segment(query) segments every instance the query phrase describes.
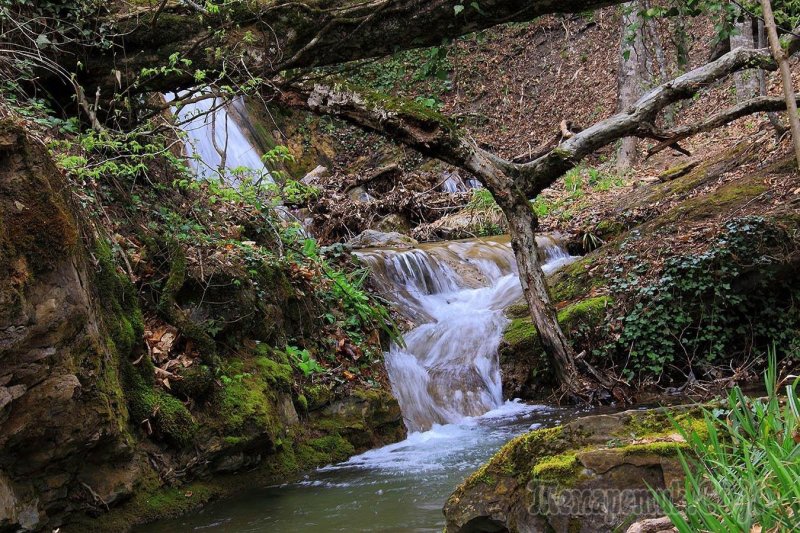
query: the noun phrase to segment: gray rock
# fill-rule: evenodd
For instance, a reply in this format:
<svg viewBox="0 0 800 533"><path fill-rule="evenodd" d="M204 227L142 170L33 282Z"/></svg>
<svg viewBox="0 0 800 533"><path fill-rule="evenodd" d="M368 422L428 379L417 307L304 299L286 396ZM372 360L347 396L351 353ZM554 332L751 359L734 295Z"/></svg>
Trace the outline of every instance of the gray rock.
<svg viewBox="0 0 800 533"><path fill-rule="evenodd" d="M329 168L321 165L315 168L304 176L300 181L305 185L314 186L318 185L321 179L330 176Z"/></svg>
<svg viewBox="0 0 800 533"><path fill-rule="evenodd" d="M407 249L417 246L418 242L412 238L397 232L392 232L386 233L370 229L363 232L346 243L350 247L355 249L364 248L393 247Z"/></svg>

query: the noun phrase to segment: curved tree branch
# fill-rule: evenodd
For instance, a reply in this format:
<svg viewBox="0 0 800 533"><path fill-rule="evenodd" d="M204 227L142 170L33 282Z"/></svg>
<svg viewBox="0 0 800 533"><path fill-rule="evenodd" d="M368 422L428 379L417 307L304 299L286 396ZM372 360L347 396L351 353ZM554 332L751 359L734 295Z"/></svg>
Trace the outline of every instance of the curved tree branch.
<svg viewBox="0 0 800 533"><path fill-rule="evenodd" d="M449 118L412 103L394 103L383 101L379 96L362 94L347 86L330 86L317 83L312 85L294 84L284 87L278 97L282 103L321 114L332 115L385 135L424 154L461 168L473 174L486 185L499 172L511 178L514 186L528 198L533 198L590 154L624 137L635 136L665 141L667 146L692 135L718 127L755 112L782 109L778 99L764 97L745 102L697 124L666 131L657 130L654 125L660 112L673 103L690 98L706 87L739 70L756 67L773 70L777 67L768 50L736 49L709 63L655 88L643 96L628 109L565 138L542 155L528 163L517 163L503 159L481 148Z"/></svg>

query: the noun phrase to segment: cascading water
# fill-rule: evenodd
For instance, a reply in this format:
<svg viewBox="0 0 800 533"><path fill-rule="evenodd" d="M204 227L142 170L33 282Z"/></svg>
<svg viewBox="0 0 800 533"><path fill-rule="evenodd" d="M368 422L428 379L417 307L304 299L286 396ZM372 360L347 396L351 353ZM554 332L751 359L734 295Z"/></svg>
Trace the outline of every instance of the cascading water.
<svg viewBox="0 0 800 533"><path fill-rule="evenodd" d="M205 178L220 176L237 182L237 169L247 169L248 174L266 177L267 181L272 181L261 159L261 153L249 140L240 122L244 116L242 97L238 97L223 106L218 98L208 98L187 104L179 109L173 109L182 128L187 135L186 150L189 161L199 178ZM167 101L173 101L174 95L166 95Z"/></svg>
<svg viewBox="0 0 800 533"><path fill-rule="evenodd" d="M394 344L386 355L386 366L393 391L401 407L407 427L412 431L428 430L434 425L458 422L466 417L481 415L500 406L503 400L497 352L507 320L502 310L522 296L512 249L508 244L490 240L476 240L430 245L408 251L376 250L361 252L360 257L370 265L376 283L387 298L398 304L398 309L419 325L404 335L405 347ZM540 237L545 272L549 272L573 259L551 237Z"/></svg>
<svg viewBox="0 0 800 533"><path fill-rule="evenodd" d="M528 405L518 401L502 402L496 352L506 321L501 310L521 295L510 245L493 239L424 245L412 250L371 250L358 253L373 269L375 282L418 327L407 333L405 347L394 346L386 357L390 380L410 429L414 430L406 440L371 450L342 463L321 468L297 482L259 490L239 498L214 504L195 515L146 527L140 533L168 533L194 530L263 532L300 531L307 533L351 532L432 533L443 530L442 504L455 487L510 439L531 428L556 425L574 413L545 406ZM553 239L541 238L539 242L546 272L573 259Z"/></svg>

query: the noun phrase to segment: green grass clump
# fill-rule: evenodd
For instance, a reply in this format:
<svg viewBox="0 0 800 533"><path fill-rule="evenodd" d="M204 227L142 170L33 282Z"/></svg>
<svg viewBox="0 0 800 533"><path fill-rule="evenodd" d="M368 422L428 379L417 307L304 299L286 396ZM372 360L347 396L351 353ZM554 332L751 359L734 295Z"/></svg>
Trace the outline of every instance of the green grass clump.
<svg viewBox="0 0 800 533"><path fill-rule="evenodd" d="M707 532L756 531L785 532L797 531L800 526L800 404L797 393L797 380L786 388L786 399L779 398L774 350L770 355L770 365L764 377L768 396L764 399L747 398L739 387L729 393L726 409L704 410L706 436L699 435L696 431L688 432L675 425L686 439L691 453L680 455L685 475L685 509L683 513L664 493L654 492L657 501L681 533Z"/></svg>

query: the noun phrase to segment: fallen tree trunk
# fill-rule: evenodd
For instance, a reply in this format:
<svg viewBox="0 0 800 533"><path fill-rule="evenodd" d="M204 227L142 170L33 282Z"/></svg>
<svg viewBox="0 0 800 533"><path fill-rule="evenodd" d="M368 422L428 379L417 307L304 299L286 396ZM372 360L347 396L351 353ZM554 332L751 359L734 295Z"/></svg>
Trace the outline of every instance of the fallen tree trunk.
<svg viewBox="0 0 800 533"><path fill-rule="evenodd" d="M379 0L360 2L337 0L285 2L278 0L225 2L211 10L199 10L179 0L167 0L147 6L132 2L114 2L103 22L114 28L111 47L91 49L75 57L84 66L77 70L81 82L91 93L99 85L107 95L131 89L138 91L171 91L196 84L195 72L204 71L208 80L223 72L226 78L240 81L255 76L267 79L287 69L309 68L389 55L399 50L439 45L442 41L505 23L529 21L546 14L587 11L620 2L616 0L482 0L480 4L454 0ZM164 66L171 55L181 59L175 67L143 76L142 70Z"/></svg>

